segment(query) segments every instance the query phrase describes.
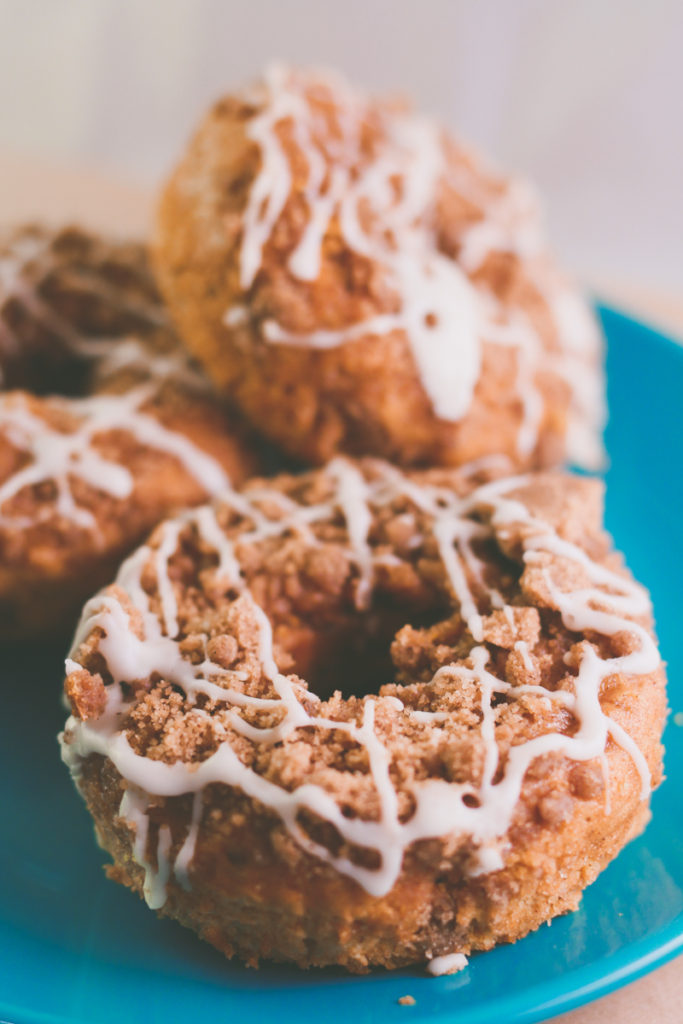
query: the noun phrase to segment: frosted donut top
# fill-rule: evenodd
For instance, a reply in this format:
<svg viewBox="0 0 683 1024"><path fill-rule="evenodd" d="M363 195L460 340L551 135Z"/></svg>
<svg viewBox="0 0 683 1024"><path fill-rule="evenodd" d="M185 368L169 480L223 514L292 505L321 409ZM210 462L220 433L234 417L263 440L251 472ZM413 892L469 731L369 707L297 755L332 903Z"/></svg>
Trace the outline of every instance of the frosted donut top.
<svg viewBox="0 0 683 1024"><path fill-rule="evenodd" d="M585 526L586 496L597 483L551 474L492 481L461 496L437 478L403 474L386 463L334 460L325 470L289 484L261 482L167 522L122 567L115 584L87 603L67 666L67 692L75 692L86 674L97 696L96 707L69 718L62 739L63 755L77 782L83 762L94 753L108 757L128 784L119 813L135 825L135 857L146 871L145 894L150 906L162 906L170 876L189 886L195 845L201 835L202 793L212 783L234 787L276 813L299 845L379 897L391 889L401 871L405 850L418 840L456 835L470 838L472 875L496 870L504 864L506 838L530 765L538 758L551 753L578 762L600 759L607 773L606 746L610 738L627 752L639 774L642 799L650 792L650 773L643 752L619 722L602 708L602 686L607 677L644 676L660 671L660 657L649 629L650 609L647 593L616 565L598 531ZM384 687L379 695L322 702L299 677L279 670L278 621L269 617L251 579L255 557L276 574L277 554L296 542L310 559L331 548L351 581L347 601L366 616L389 576L401 581L426 559L455 616L458 653L412 685ZM458 693L474 694L473 727L479 746L479 767L465 780L429 775L401 783L401 763L394 758L396 737L407 735L428 750L459 720ZM353 785L363 785L369 811L348 815L327 774L315 776L313 766L295 786L263 766L274 757L282 765L300 744L343 734L358 753ZM146 752L135 741L136 709L154 680L184 696L183 721L201 729L207 745L202 756ZM195 793L192 817L181 845L173 846L167 826L159 828L155 848L148 847L149 807L165 797ZM571 634L561 666L562 679L544 684L537 652L541 614L555 616ZM531 701L539 727L525 741L501 746L500 715ZM302 826L302 812L335 826L343 852L334 853ZM493 651L504 647L517 666L517 676L497 670ZM221 644L245 645L243 662L219 658ZM199 552L195 583L183 584L192 547ZM378 539L385 527L403 538L398 548ZM574 530L558 527L558 520L573 503ZM523 590L500 567L514 563L522 575ZM373 865L349 852L359 848L373 853ZM188 613L182 587L197 587ZM218 637L211 624L215 608L222 608ZM94 652L98 682L86 673ZM429 693L443 695L433 705Z"/></svg>
<svg viewBox="0 0 683 1024"><path fill-rule="evenodd" d="M600 435L605 416L599 333L585 304L554 271L547 257L533 193L524 182L499 180L445 136L435 123L392 105L368 100L335 76L274 66L268 70L262 84L244 97L255 105L255 112L246 122L246 135L259 149L260 167L251 185L243 221L239 265L241 286L246 294L257 279L267 247L297 196L298 240L287 256L287 271L298 281L314 281L320 273L325 239L333 224L348 248L382 268L384 286L398 297L398 310L377 314L335 330L293 332L271 317L261 325L266 342L327 349L358 338L399 330L405 333L424 389L438 418L457 423L468 411L481 370L483 343L513 347L517 354L517 389L524 412L516 444L522 456L534 450L543 406L535 377L544 368L563 378L572 393L568 441L569 459L593 469L603 461ZM477 274L491 253L510 253L520 260L547 307L555 340L549 345L522 309L501 301ZM456 256L445 253L438 236L437 204L444 189L460 196L475 213L461 227ZM238 303L225 312L225 325L234 326L248 319L247 307Z"/></svg>

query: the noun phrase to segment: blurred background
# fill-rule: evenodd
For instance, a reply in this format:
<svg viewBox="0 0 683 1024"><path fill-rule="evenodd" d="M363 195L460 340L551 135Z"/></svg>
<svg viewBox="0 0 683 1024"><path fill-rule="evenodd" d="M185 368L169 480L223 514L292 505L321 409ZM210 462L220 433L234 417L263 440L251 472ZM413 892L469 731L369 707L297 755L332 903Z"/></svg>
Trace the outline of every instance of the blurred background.
<svg viewBox="0 0 683 1024"><path fill-rule="evenodd" d="M205 106L222 92L253 77L265 63L276 57L296 63L334 66L371 91L405 92L504 167L532 177L543 194L551 236L565 263L595 288L637 294L644 290L683 300L683 6L681 0L295 0L0 0L0 159L17 180L29 181L37 159L60 168L90 168L148 191L166 172ZM3 195L3 215L12 197Z"/></svg>

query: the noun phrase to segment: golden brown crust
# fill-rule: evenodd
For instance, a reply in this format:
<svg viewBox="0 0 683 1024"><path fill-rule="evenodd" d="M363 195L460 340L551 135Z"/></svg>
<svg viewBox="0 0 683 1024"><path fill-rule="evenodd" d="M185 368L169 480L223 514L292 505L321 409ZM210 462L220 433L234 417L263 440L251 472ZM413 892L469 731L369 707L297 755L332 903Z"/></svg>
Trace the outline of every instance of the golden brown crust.
<svg viewBox="0 0 683 1024"><path fill-rule="evenodd" d="M421 381L405 330L365 336L326 350L265 341L265 321L274 322L293 334L344 329L377 315L395 313L402 303L379 264L353 250L333 216L323 239L320 272L315 280L298 280L286 266L307 219L307 166L295 144L289 121L278 125L278 136L293 173L290 197L264 250L260 270L246 292L240 283L240 257L249 192L261 165L258 146L246 133L261 108L258 101L235 96L220 100L204 119L165 188L159 210L155 251L160 283L183 338L221 389L232 395L254 425L291 454L319 464L338 452L379 455L406 465L456 465L493 453L505 453L517 467L550 465L563 461L571 396L561 357L562 342L554 311L541 282L555 278L547 257L494 250L470 274L477 288L530 326L539 349L530 359L527 385L539 397L535 439L526 450L518 440L527 412L515 382L520 372L520 354L507 344L482 343L482 366L471 404L458 423L438 417ZM443 138L445 169L429 215L435 250L457 262L467 232L490 216L495 220L494 205L506 195L510 184L490 173L451 140ZM368 102L364 110L362 149L369 158L383 140L382 104ZM322 100L314 76L309 87L318 107L333 125L338 97L332 92ZM225 324L226 313L238 304L247 310L245 322ZM597 345L584 371L598 378ZM466 180L474 196L453 184Z"/></svg>
<svg viewBox="0 0 683 1024"><path fill-rule="evenodd" d="M650 812L634 792L617 791L618 808L605 817L603 797L573 802L570 821L544 822L538 809L556 780L564 784L565 765L527 789L524 798L531 806L518 827L504 870L476 878L465 875L465 856L445 856L436 842L421 842L407 855L399 881L386 897L371 897L358 885L300 849L276 818L246 804L237 793L213 792L207 795L208 808L192 872L190 892L171 882L168 900L160 912L190 928L229 957L237 956L251 967L268 960L295 964L304 968L338 965L358 974L379 966L393 969L414 964L457 950L467 953L514 941L558 915L577 909L583 891L648 821ZM125 784L103 759L95 757L86 765L80 786L97 825L98 842L115 860L107 870L109 877L141 895L145 874L133 857L131 827L117 815ZM167 801L151 814L152 821L169 825L179 847L187 831L188 801ZM609 752L610 769L620 776L628 770L625 758ZM153 842L159 827L152 825Z"/></svg>
<svg viewBox="0 0 683 1024"><path fill-rule="evenodd" d="M399 822L409 822L415 810L415 790L426 781L481 784L486 754L481 680L466 675L455 682L443 666L473 667L477 648L485 647L490 670L504 685L492 707L500 778L514 749L538 736L575 735L581 720L566 702L549 699L559 689L572 694L577 671L588 649L601 658L618 658L638 648L638 636L627 629L610 636L566 627L547 580L565 592L587 586L583 567L560 553L525 563L521 552L530 527L514 522L497 526L476 551L486 586L477 583L471 564L464 567L483 617L483 639L476 645L452 592L424 511L400 494L374 511L368 536L376 566L372 604L358 610L359 568L349 553L347 526L337 514L314 522L312 538L291 533L240 542L254 524L227 503L217 509L219 527L233 540L252 599L236 595L212 568L216 556L188 523L168 564L177 606L179 651L196 666L206 659L232 672L229 685L248 697L277 697L262 665L260 629L250 600L255 600L271 618L279 670L304 676L325 700L316 704L303 679L294 677L302 706L315 717L359 724L372 701L375 735L388 752ZM187 891L171 872L163 912L193 928L230 957L290 961L305 967L336 963L358 972L376 965L397 967L457 950L462 953L516 940L554 915L576 908L582 891L648 820L639 772L630 752L609 736L603 756L580 760L552 750L531 760L502 845L503 867L472 874L478 844L465 832L419 839L407 847L398 879L387 894L376 896L302 846L276 812L236 786L215 781L203 790L200 827ZM122 681L130 706L121 726L134 753L155 763L202 766L228 740L243 765L289 794L308 784L323 787L351 820L380 821L380 793L364 749L342 731L302 727L274 743L257 742L234 725L235 706L246 722L261 729L278 724L281 710L254 710L207 696L190 697L166 678L155 676ZM508 492L566 543L576 545L594 564L629 580L601 527L600 488L594 481L548 474L531 477ZM118 808L129 784L109 758L92 752L78 762L78 783L95 820L100 842L113 857L112 877L141 893L145 876L132 846L137 830ZM665 713L665 679L661 666L639 676L615 671L600 684L600 712L632 738L646 761L653 785L661 781L661 735ZM109 627L94 620L74 654L78 664L65 683L76 721L98 719L103 690L112 685L112 659L102 648ZM278 494L307 507L328 499L334 484L324 471L247 485L258 507L274 521L288 513ZM188 835L193 803L189 795L150 797L145 858L156 867L161 826L171 829L166 861L172 865ZM297 819L306 836L339 856L370 869L378 867L376 851L352 844L322 818L305 810ZM163 616L155 553L167 535L162 525L152 537L139 576L154 615ZM434 472L410 479L464 494L470 485L451 471ZM130 616L130 629L140 638L149 627L124 590L114 587L107 592ZM650 629L648 614L626 615L627 621ZM505 601L505 611L489 605L494 587ZM393 672L381 658L392 637ZM360 667L374 664L376 675L363 680ZM365 463L366 478L383 471ZM342 684L347 696L329 690Z"/></svg>

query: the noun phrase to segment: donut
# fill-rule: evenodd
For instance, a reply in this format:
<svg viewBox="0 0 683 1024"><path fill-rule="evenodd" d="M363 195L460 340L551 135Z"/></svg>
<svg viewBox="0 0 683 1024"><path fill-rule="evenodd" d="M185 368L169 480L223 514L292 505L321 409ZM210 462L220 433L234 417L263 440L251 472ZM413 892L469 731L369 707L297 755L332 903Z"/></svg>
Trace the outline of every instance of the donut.
<svg viewBox="0 0 683 1024"><path fill-rule="evenodd" d="M655 641L647 592L632 579L602 528L601 485L597 480L549 470L482 482L461 468L406 472L380 460L335 458L327 466L302 475L254 481L212 503L165 521L123 565L115 581L86 604L69 659L65 690L72 711L61 737L63 758L94 819L98 841L114 860L107 873L226 953L255 966L262 958L310 967L336 964L356 972L428 961L434 973L461 966L468 953L512 941L578 904L582 891L648 820L648 794L661 781L666 679Z"/></svg>
<svg viewBox="0 0 683 1024"><path fill-rule="evenodd" d="M205 117L162 193L153 248L160 285L183 339L219 387L231 395L250 421L291 455L319 465L337 454L376 455L406 466L456 466L496 452L506 454L518 469L554 466L566 459L587 468L599 468L604 410L601 338L586 302L564 281L547 252L533 191L522 181L503 178L432 122L395 103L365 98L335 76L276 67L255 87L220 100Z"/></svg>
<svg viewBox="0 0 683 1024"><path fill-rule="evenodd" d="M0 233L0 372L4 389L0 393L0 640L56 635L73 630L84 600L114 575L123 557L136 547L157 522L177 508L202 502L255 471L260 461L247 431L211 392L206 378L185 355L169 323L151 275L145 251L141 245L106 240L75 228L56 230L30 225Z"/></svg>

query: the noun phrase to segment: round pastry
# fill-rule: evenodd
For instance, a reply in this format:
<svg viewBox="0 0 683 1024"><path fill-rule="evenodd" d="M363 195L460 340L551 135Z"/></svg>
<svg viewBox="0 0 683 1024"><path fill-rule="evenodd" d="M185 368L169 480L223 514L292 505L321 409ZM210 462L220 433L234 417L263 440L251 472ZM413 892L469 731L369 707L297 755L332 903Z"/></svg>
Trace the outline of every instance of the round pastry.
<svg viewBox="0 0 683 1024"><path fill-rule="evenodd" d="M171 329L152 280L142 246L110 242L73 228L56 232L30 225L0 235L0 368L7 390L0 394L0 640L72 629L85 598L112 576L121 561L159 520L178 508L202 502L253 472L258 462L246 432L211 394L206 379L188 360Z"/></svg>
<svg viewBox="0 0 683 1024"><path fill-rule="evenodd" d="M229 393L256 426L291 454L320 464L336 453L380 455L405 465L459 465L490 453L506 453L518 467L547 466L568 459L594 469L600 462L604 410L600 335L586 304L559 275L545 249L535 198L526 184L501 178L434 124L394 104L361 97L335 77L275 67L258 87L219 101L206 116L167 185L160 206L155 250L160 284L184 340L219 387Z"/></svg>
<svg viewBox="0 0 683 1024"><path fill-rule="evenodd" d="M336 459L321 470L259 482L163 523L122 567L115 583L87 603L67 666L66 693L73 709L62 737L63 756L94 818L98 840L115 860L108 873L230 956L293 962L301 966L338 964L355 971L429 961L435 971L461 966L464 953L515 940L554 916L576 907L582 891L647 821L649 791L662 779L660 737L665 717L665 676L653 636L648 595L629 575L601 527L601 488L595 480L545 472L477 485L457 469L405 474L384 462Z"/></svg>

